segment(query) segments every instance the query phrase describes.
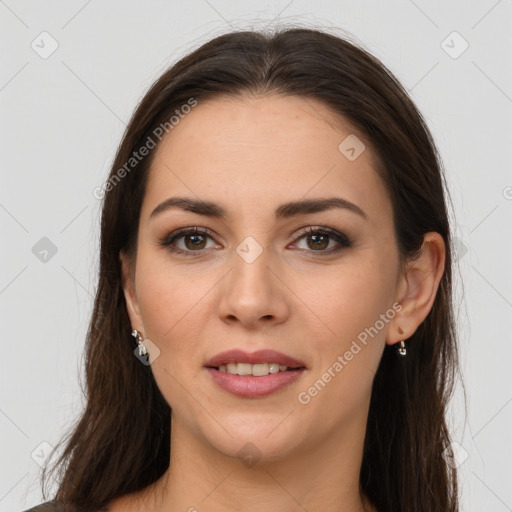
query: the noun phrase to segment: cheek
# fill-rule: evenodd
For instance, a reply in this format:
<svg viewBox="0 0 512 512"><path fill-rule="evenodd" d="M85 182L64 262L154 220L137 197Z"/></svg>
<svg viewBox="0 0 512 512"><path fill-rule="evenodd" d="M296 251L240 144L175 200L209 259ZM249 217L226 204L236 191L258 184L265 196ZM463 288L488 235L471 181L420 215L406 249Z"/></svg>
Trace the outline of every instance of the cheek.
<svg viewBox="0 0 512 512"><path fill-rule="evenodd" d="M202 289L207 287L208 276L203 273L197 272L193 273L187 265L179 265L173 264L172 258L165 248L154 248L144 244L140 249L137 261L136 278L137 296L143 317L148 319L149 328L157 326L171 328L199 299L202 293Z"/></svg>
<svg viewBox="0 0 512 512"><path fill-rule="evenodd" d="M331 305L329 310L324 309L324 316L329 315L328 324L335 334L330 333L326 336L317 337L314 350L317 355L309 377L299 391L296 399L299 404L299 412L313 424L321 423L326 431L337 429L340 425L347 424L359 417L360 411L368 406L373 382L383 351L386 328L379 331L370 330L379 317L380 310L369 296L367 301L353 300L344 301L338 300L338 308ZM361 304L365 308L361 312Z"/></svg>
<svg viewBox="0 0 512 512"><path fill-rule="evenodd" d="M206 274L197 272L193 275L171 265L162 258L153 255L146 258L142 256L137 271L137 296L141 313L146 331L144 335L158 345L162 355L169 354L177 355L189 352L194 352L195 345L199 343L202 330L199 319L204 317L204 308L207 303L206 298L215 281Z"/></svg>
<svg viewBox="0 0 512 512"><path fill-rule="evenodd" d="M379 259L369 250L363 257L360 253L357 260L348 260L334 273L318 273L303 280L298 294L314 313L310 316L319 329L312 338L315 346L310 349L317 354L316 364L307 385L312 387L302 389L306 394L302 403L310 399L316 414L342 416L350 414L350 410L356 409L370 396L373 379L385 346L385 337L391 321L395 315L395 310L390 307L394 289L392 273L386 271ZM338 407L337 412L327 412L334 403Z"/></svg>
<svg viewBox="0 0 512 512"><path fill-rule="evenodd" d="M370 251L365 254L360 254L355 258L348 259L333 272L303 273L308 277L299 279L294 288L300 298L308 307L311 313L309 316L319 334L318 341L324 344L321 352L331 354L350 346L351 341L375 324L382 314L386 313L393 293L392 278L391 273L384 270ZM378 338L385 337L386 329L381 329Z"/></svg>
<svg viewBox="0 0 512 512"><path fill-rule="evenodd" d="M191 400L190 393L193 387L194 378L198 375L203 363L201 350L204 343L204 326L200 321L208 316L204 309L206 304L205 297L212 285L206 276L197 274L195 278L160 262L153 255L151 262L142 258L138 271L137 295L145 329L144 336L158 347L159 354L150 367L158 387L173 411L185 416L190 414Z"/></svg>

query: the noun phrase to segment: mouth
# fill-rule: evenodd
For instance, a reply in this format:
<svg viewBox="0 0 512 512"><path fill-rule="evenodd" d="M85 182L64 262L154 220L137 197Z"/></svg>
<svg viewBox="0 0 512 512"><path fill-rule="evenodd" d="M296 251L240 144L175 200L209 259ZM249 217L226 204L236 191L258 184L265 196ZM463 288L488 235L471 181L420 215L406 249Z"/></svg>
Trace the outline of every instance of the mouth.
<svg viewBox="0 0 512 512"><path fill-rule="evenodd" d="M258 351L250 353L240 349L233 349L218 354L206 362L203 366L233 373L236 364L236 371L241 370L240 375L244 375L249 374L249 368L251 368L251 374L254 366L256 372L266 371L268 366L269 373L275 373L289 369L306 368L305 363L286 354L268 349Z"/></svg>
<svg viewBox="0 0 512 512"><path fill-rule="evenodd" d="M248 353L238 349L222 353L209 360L204 366L210 375L214 383L224 390L239 397L250 398L263 397L289 386L304 374L307 370L306 364L290 356L271 350L262 350L252 353Z"/></svg>
<svg viewBox="0 0 512 512"><path fill-rule="evenodd" d="M211 368L215 370L233 375L262 377L271 374L277 374L277 373L294 371L300 369L305 369L305 366L299 366L289 367L275 362L269 363L266 362L253 364L249 363L234 362L215 366L207 366L207 368Z"/></svg>

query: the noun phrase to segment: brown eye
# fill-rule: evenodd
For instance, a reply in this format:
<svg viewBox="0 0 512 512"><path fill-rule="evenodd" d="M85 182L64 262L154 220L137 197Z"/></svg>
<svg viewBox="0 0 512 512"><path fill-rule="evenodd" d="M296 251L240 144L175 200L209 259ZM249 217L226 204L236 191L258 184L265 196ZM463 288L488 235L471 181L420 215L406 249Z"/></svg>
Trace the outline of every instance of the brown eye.
<svg viewBox="0 0 512 512"><path fill-rule="evenodd" d="M172 233L159 242L159 245L167 247L170 252L188 255L202 252L206 247L207 239L212 237L210 230L203 228L182 228ZM182 239L184 240L184 248L177 247L176 242Z"/></svg>
<svg viewBox="0 0 512 512"><path fill-rule="evenodd" d="M324 250L328 247L329 243L329 235L321 234L313 234L311 235L306 235L306 239L309 243L310 240L313 243L313 247L316 249Z"/></svg>
<svg viewBox="0 0 512 512"><path fill-rule="evenodd" d="M328 228L321 228L309 227L302 231L303 234L296 240L305 239L309 252L317 252L321 254L332 254L352 245L348 237L342 233ZM329 249L328 248L331 241L334 241L339 246Z"/></svg>
<svg viewBox="0 0 512 512"><path fill-rule="evenodd" d="M205 235L192 234L190 235L185 235L181 237L179 237L185 239L185 246L189 249L203 249L205 244ZM188 239L191 243L190 247L189 245L188 247L186 241Z"/></svg>
<svg viewBox="0 0 512 512"><path fill-rule="evenodd" d="M186 255L200 254L207 249L206 245L209 238L214 240L212 232L206 228L182 228L170 234L160 241L159 245L167 247L170 252ZM295 240L299 241L305 238L307 247L303 250L321 255L326 255L335 253L352 245L350 239L344 234L330 228L308 227L302 231L302 234ZM179 247L176 243L183 238L183 246ZM334 247L329 247L331 242L335 242Z"/></svg>

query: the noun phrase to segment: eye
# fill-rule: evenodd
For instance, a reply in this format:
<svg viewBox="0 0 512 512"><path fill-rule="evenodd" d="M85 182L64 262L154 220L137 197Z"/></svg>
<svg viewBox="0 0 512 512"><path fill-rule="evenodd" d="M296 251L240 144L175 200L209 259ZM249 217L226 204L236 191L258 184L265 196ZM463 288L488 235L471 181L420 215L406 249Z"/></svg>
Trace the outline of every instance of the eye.
<svg viewBox="0 0 512 512"><path fill-rule="evenodd" d="M191 256L195 253L199 254L206 249L206 243L208 238L213 239L213 232L206 228L192 227L194 228L182 228L168 235L158 242L158 245L167 247L170 252ZM340 251L344 248L349 247L353 244L346 235L330 228L324 227L307 227L301 231L298 238L296 238L296 242L305 239L307 244L311 243L312 250L306 251L311 252L319 253L319 255L332 254ZM327 250L330 241L335 241L338 245ZM176 242L183 239L184 243L184 247L178 247Z"/></svg>
<svg viewBox="0 0 512 512"><path fill-rule="evenodd" d="M315 249L308 252L313 252L320 253L320 255L326 255L336 253L340 251L344 248L350 247L352 244L351 240L344 234L332 229L324 227L308 227L301 231L302 234L296 239L299 241L306 239L306 245ZM334 241L339 245L327 250L330 241Z"/></svg>
<svg viewBox="0 0 512 512"><path fill-rule="evenodd" d="M212 238L212 233L209 229L193 227L194 228L182 228L166 236L163 240L159 241L158 245L167 247L170 252L188 255L186 256L201 252L205 247L205 242L206 238ZM174 246L175 242L180 239L184 239L185 245L185 249Z"/></svg>

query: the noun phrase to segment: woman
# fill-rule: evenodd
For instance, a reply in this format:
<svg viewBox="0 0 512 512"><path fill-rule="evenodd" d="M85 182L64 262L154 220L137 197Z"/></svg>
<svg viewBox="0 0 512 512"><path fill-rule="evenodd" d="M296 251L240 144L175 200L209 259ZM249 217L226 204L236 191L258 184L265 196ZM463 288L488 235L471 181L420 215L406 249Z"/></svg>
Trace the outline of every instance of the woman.
<svg viewBox="0 0 512 512"><path fill-rule="evenodd" d="M271 34L236 31L213 39L175 64L156 81L138 106L122 140L106 185L95 193L103 198L99 284L87 338L87 405L55 466L61 476L55 498L32 510L136 511L187 510L386 512L458 511L457 474L450 461L450 435L444 418L458 360L452 305L452 243L446 203L446 185L436 148L424 120L400 84L378 60L347 40L318 30L290 29Z"/></svg>

